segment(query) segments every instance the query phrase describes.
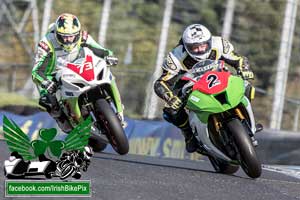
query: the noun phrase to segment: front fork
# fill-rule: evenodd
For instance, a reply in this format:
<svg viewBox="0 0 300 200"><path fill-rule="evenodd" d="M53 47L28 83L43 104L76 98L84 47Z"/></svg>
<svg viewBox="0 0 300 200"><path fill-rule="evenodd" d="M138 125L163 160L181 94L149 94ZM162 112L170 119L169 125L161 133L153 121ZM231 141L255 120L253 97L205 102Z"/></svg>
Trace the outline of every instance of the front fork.
<svg viewBox="0 0 300 200"><path fill-rule="evenodd" d="M254 147L258 146L258 142L255 138L256 127L253 115L252 108L250 111L252 112L249 112L249 108L251 108L251 106L249 103L248 106L246 108L247 112L248 110L249 115L250 125L249 123L247 119L246 119L242 113L239 108L236 108L237 115L238 115L242 122L244 126L248 128L248 131L247 131L249 135L251 140Z"/></svg>
<svg viewBox="0 0 300 200"><path fill-rule="evenodd" d="M73 127L77 126L76 125L84 120L81 114L81 113L78 102L78 98L68 98L70 99L66 99L63 103L65 105L63 105L65 113L67 113L69 120Z"/></svg>
<svg viewBox="0 0 300 200"><path fill-rule="evenodd" d="M257 146L257 143L256 145L257 141L255 139L254 137L255 129L253 131L253 127L251 125L252 124L254 123L252 121L250 116L250 124L249 123L248 121L243 114L239 108L235 108L236 115L237 115L245 127L247 127L248 131L247 131L249 135L250 136L252 141L255 146ZM256 142L255 144L255 140Z"/></svg>
<svg viewBox="0 0 300 200"><path fill-rule="evenodd" d="M67 111L71 114L69 116L73 122L78 124L79 123L83 121L84 119L81 113L81 110L78 103L78 98L73 98L75 99L69 99L65 102L67 107ZM92 103L88 103L87 99L85 104L84 104L82 109L84 109L86 114L88 113L88 115L92 117L92 121L95 122L97 121L97 119L93 110L93 106Z"/></svg>
<svg viewBox="0 0 300 200"><path fill-rule="evenodd" d="M75 127L76 125L77 124L83 121L84 121L83 116L82 116L78 101L78 98L69 98L62 103L64 108L65 113L67 113L67 115L72 126ZM113 79L110 85L112 102L111 100L110 102L111 106L114 111L114 112L119 114L122 120L123 120L123 106L121 102L120 94L116 84L115 80ZM92 117L94 122L96 122L97 121L92 109L87 108L87 109L89 113Z"/></svg>
<svg viewBox="0 0 300 200"><path fill-rule="evenodd" d="M113 79L110 85L112 94L112 97L115 104L116 110L119 113L123 113L123 106L121 100L120 94L116 84L115 79Z"/></svg>
<svg viewBox="0 0 300 200"><path fill-rule="evenodd" d="M258 145L257 141L254 136L253 127L251 127L251 126L246 118L240 109L238 107L234 109L235 114L240 120L243 124L246 129L247 127L247 132L249 135L254 146L256 146ZM214 125L215 128L218 133L220 133L222 125L217 118L217 116L213 115L212 117ZM250 122L252 125L251 119L251 115L250 118ZM249 110L246 107L247 111ZM254 113L249 113L252 114Z"/></svg>

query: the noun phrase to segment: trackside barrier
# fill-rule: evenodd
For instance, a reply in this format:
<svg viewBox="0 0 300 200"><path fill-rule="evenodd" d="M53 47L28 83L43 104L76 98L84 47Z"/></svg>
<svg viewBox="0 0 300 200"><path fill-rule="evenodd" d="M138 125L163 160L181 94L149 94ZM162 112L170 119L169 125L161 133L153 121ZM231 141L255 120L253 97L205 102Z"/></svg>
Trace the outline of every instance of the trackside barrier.
<svg viewBox="0 0 300 200"><path fill-rule="evenodd" d="M185 159L198 160L202 158L202 155L196 153L192 154L188 154L185 150L185 144L182 136L176 127L164 121L136 120L126 118L127 125L125 129L125 132L129 140L130 146L129 154L135 154L161 157ZM300 165L300 133L280 131L276 131L267 129L261 132L256 135L259 143L257 150L258 155L264 164L279 164ZM46 113L42 112L26 116L16 115L8 112L0 111L0 132L3 132L2 125L2 120L4 115L11 119L32 139L37 139L39 136L38 131L42 128L57 128L55 121ZM66 135L58 130L59 133L56 139L63 139ZM103 151L113 153L114 152L110 145ZM3 134L0 134L0 140L1 138Z"/></svg>
<svg viewBox="0 0 300 200"><path fill-rule="evenodd" d="M257 150L258 155L262 162L266 164L271 164L294 165L300 165L300 132L277 131L270 129L266 129L259 133L257 133L256 137L259 143Z"/></svg>

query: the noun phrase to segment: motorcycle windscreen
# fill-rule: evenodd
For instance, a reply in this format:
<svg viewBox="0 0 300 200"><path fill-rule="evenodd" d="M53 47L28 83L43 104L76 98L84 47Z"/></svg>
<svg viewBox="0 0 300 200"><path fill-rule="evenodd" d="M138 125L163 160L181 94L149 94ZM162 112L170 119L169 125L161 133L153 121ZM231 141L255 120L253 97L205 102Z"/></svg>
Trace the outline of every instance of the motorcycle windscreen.
<svg viewBox="0 0 300 200"><path fill-rule="evenodd" d="M214 94L206 94L199 91L195 89L190 95L186 107L190 110L194 111L198 116L202 122L207 123L208 115L215 113L220 113L233 108L237 106L242 100L244 96L245 89L243 80L239 77L234 76L230 76L228 82L227 87L222 91L218 93Z"/></svg>

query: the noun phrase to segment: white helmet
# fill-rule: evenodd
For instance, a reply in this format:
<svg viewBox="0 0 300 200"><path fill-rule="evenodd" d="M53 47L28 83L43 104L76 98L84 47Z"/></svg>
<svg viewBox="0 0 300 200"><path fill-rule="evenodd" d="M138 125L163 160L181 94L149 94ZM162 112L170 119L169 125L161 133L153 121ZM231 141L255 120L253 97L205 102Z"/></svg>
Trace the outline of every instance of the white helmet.
<svg viewBox="0 0 300 200"><path fill-rule="evenodd" d="M186 50L190 56L196 60L200 60L207 59L211 51L211 40L212 36L210 31L204 26L200 24L193 24L189 26L188 26L183 33L182 38L183 43ZM201 50L198 49L199 46L203 46Z"/></svg>

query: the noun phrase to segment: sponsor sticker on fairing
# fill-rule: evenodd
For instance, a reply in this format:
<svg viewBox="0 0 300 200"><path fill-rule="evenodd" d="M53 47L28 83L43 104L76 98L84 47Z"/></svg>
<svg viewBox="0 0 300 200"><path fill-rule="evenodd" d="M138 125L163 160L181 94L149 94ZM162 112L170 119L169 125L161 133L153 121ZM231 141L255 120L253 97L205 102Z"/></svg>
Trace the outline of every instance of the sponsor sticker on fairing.
<svg viewBox="0 0 300 200"><path fill-rule="evenodd" d="M194 102L199 102L201 100L199 98L195 96L191 96L191 100L196 101Z"/></svg>

